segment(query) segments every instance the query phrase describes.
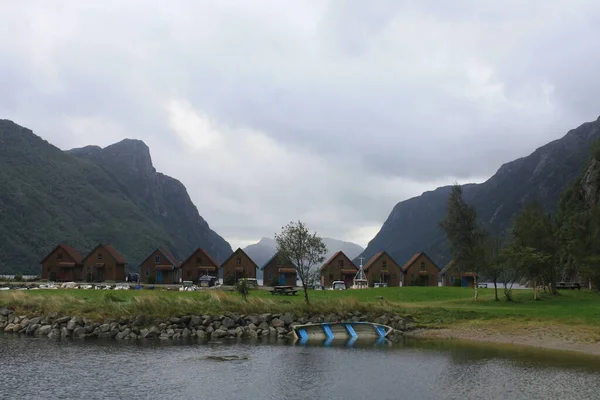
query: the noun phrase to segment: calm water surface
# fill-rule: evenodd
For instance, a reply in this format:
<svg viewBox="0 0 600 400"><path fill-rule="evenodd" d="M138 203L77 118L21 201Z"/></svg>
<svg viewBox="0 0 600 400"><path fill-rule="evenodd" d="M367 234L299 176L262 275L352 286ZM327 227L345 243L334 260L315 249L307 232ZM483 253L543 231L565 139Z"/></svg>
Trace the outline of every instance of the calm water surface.
<svg viewBox="0 0 600 400"><path fill-rule="evenodd" d="M409 399L600 399L600 358L515 348L465 345L454 342L434 342L412 341L381 347L366 346L357 348L245 343L216 343L212 344L168 343L129 344L110 341L55 341L45 338L23 338L0 334L0 399L212 399ZM218 361L206 359L208 355L228 355L248 356L248 360Z"/></svg>

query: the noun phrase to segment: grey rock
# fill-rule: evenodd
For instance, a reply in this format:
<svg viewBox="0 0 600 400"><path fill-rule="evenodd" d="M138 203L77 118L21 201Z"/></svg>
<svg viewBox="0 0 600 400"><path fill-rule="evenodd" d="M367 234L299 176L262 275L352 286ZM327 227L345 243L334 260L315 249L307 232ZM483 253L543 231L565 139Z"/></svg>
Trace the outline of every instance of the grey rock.
<svg viewBox="0 0 600 400"><path fill-rule="evenodd" d="M51 325L43 325L35 331L35 336L47 336L50 332L52 329Z"/></svg>
<svg viewBox="0 0 600 400"><path fill-rule="evenodd" d="M211 333L211 338L222 338L227 336L227 331L226 331L222 329L218 329Z"/></svg>
<svg viewBox="0 0 600 400"><path fill-rule="evenodd" d="M238 326L239 327L235 328L235 336L238 337L242 337L244 333L244 329Z"/></svg>
<svg viewBox="0 0 600 400"><path fill-rule="evenodd" d="M41 319L41 317L35 317L31 319L28 322L29 325L35 325L40 323Z"/></svg>
<svg viewBox="0 0 600 400"><path fill-rule="evenodd" d="M73 330L73 337L76 338L83 338L86 334L87 333L85 328L81 327L78 327Z"/></svg>
<svg viewBox="0 0 600 400"><path fill-rule="evenodd" d="M281 319L287 326L295 321L295 317L293 313L286 313L282 315Z"/></svg>
<svg viewBox="0 0 600 400"><path fill-rule="evenodd" d="M192 327L198 327L201 323L202 322L200 317L198 316L192 316L189 322L189 326Z"/></svg>
<svg viewBox="0 0 600 400"><path fill-rule="evenodd" d="M236 324L234 320L233 319L229 317L225 317L222 322L223 327L226 329L230 329L234 327L235 327Z"/></svg>
<svg viewBox="0 0 600 400"><path fill-rule="evenodd" d="M0 316L4 316L5 317L10 315L13 314L14 311L7 308L1 308L0 311Z"/></svg>
<svg viewBox="0 0 600 400"><path fill-rule="evenodd" d="M180 323L182 323L186 325L190 322L192 317L190 316L182 316L180 319Z"/></svg>
<svg viewBox="0 0 600 400"><path fill-rule="evenodd" d="M61 333L59 329L52 329L48 335L48 338L53 339L58 339L61 337Z"/></svg>
<svg viewBox="0 0 600 400"><path fill-rule="evenodd" d="M282 327L285 325L284 321L280 319L276 318L271 321L271 326L275 328Z"/></svg>
<svg viewBox="0 0 600 400"><path fill-rule="evenodd" d="M99 326L98 329L100 333L106 333L110 331L111 330L111 326L108 324L103 324Z"/></svg>
<svg viewBox="0 0 600 400"><path fill-rule="evenodd" d="M71 320L71 317L66 316L64 317L59 318L55 321L53 321L57 324L61 324L66 323Z"/></svg>
<svg viewBox="0 0 600 400"><path fill-rule="evenodd" d="M171 338L175 335L175 331L172 329L168 329L166 332L167 336L170 338Z"/></svg>
<svg viewBox="0 0 600 400"><path fill-rule="evenodd" d="M269 330L269 335L277 335L277 331L276 328L272 327L270 327Z"/></svg>
<svg viewBox="0 0 600 400"><path fill-rule="evenodd" d="M72 331L79 325L80 321L78 318L74 317L75 318L70 319L66 327L67 330Z"/></svg>
<svg viewBox="0 0 600 400"><path fill-rule="evenodd" d="M174 324L178 324L180 322L180 318L175 317L171 317L169 320L170 323Z"/></svg>
<svg viewBox="0 0 600 400"><path fill-rule="evenodd" d="M272 314L270 313L265 313L258 316L258 322L270 322L270 321L272 318Z"/></svg>
<svg viewBox="0 0 600 400"><path fill-rule="evenodd" d="M29 324L26 330L25 334L28 335L34 335L35 331L42 325L36 324Z"/></svg>
<svg viewBox="0 0 600 400"><path fill-rule="evenodd" d="M257 328L257 326L253 323L251 323L246 327L250 330L255 331Z"/></svg>
<svg viewBox="0 0 600 400"><path fill-rule="evenodd" d="M250 338L257 338L258 336L258 332L255 330L248 330L246 333L246 335Z"/></svg>
<svg viewBox="0 0 600 400"><path fill-rule="evenodd" d="M257 327L263 330L269 330L269 326L270 327L268 323L266 322L261 322L259 326Z"/></svg>
<svg viewBox="0 0 600 400"><path fill-rule="evenodd" d="M236 335L236 330L234 329L230 329L227 331L227 335L230 337L235 337Z"/></svg>
<svg viewBox="0 0 600 400"><path fill-rule="evenodd" d="M206 340L208 338L208 334L204 331L202 331L200 330L196 332L196 337L200 340Z"/></svg>
<svg viewBox="0 0 600 400"><path fill-rule="evenodd" d="M183 338L187 338L189 337L191 333L189 329L187 328L185 328L181 333L181 337Z"/></svg>
<svg viewBox="0 0 600 400"><path fill-rule="evenodd" d="M13 328L18 325L13 323L9 323L4 329L4 332L12 332Z"/></svg>
<svg viewBox="0 0 600 400"><path fill-rule="evenodd" d="M257 315L250 315L248 318L248 319L252 324L257 325L261 322L258 317Z"/></svg>
<svg viewBox="0 0 600 400"><path fill-rule="evenodd" d="M64 328L61 328L60 333L61 338L65 338L69 337L69 331L66 327L62 327Z"/></svg>
<svg viewBox="0 0 600 400"><path fill-rule="evenodd" d="M177 340L181 339L181 334L179 333L175 333L172 338L175 340Z"/></svg>
<svg viewBox="0 0 600 400"><path fill-rule="evenodd" d="M276 330L277 334L279 335L283 335L288 333L288 332L285 328L281 327L277 327Z"/></svg>
<svg viewBox="0 0 600 400"><path fill-rule="evenodd" d="M212 325L214 328L215 329L219 329L221 326L221 321L217 320L212 323Z"/></svg>
<svg viewBox="0 0 600 400"><path fill-rule="evenodd" d="M158 330L159 328L161 332L162 331L166 329L167 329L167 324L163 323L160 323L158 326Z"/></svg>

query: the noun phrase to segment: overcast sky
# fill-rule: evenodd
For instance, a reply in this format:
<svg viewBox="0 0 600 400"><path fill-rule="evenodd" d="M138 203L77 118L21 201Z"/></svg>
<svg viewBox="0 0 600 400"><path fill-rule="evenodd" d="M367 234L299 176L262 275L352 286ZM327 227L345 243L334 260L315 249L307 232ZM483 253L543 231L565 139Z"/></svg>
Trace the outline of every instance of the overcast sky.
<svg viewBox="0 0 600 400"><path fill-rule="evenodd" d="M9 118L63 149L93 144L105 146L125 138L138 138L148 143L156 169L184 182L202 217L235 248L274 234L287 222L300 219L322 235L367 245L397 202L445 184L486 180L505 162L520 157L600 114L600 2L595 0L411 1L296 1L108 0L96 1L0 0L0 118Z"/></svg>

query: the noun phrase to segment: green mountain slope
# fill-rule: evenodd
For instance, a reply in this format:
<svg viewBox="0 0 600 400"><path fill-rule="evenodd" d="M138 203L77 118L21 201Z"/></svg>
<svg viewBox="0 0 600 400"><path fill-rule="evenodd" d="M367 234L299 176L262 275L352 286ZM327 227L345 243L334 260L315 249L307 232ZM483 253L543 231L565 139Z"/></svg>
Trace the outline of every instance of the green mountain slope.
<svg viewBox="0 0 600 400"><path fill-rule="evenodd" d="M600 138L600 118L596 121L586 123L570 131L563 137L539 148L530 155L505 164L487 181L481 184L472 184L463 186L463 193L466 201L475 206L479 217L485 227L495 234L502 234L510 225L512 218L527 201L538 200L550 213L555 211L562 191L578 176L588 157L590 146L594 140ZM406 262L414 253L425 250L441 267L449 261L449 250L445 236L438 226L438 222L444 217L446 210L446 203L451 187L448 185L401 202L396 205L378 233L369 243L362 256L368 258L382 250L386 250L400 263Z"/></svg>
<svg viewBox="0 0 600 400"><path fill-rule="evenodd" d="M178 181L154 172L164 195L158 200L171 203L162 206L166 209L181 208L185 219L162 214L161 219L152 211L158 204L144 204L143 200L132 194L138 190L154 191L157 187L131 187L92 161L63 152L26 129L7 120L0 120L0 273L38 273L40 259L59 242L69 243L84 254L100 242L110 242L128 261L130 269L134 269L154 247L166 246L179 258L183 258L197 246L205 247L216 258L224 258L232 252L227 242L211 230L191 202L184 187ZM134 176L141 171L122 164L122 174Z"/></svg>

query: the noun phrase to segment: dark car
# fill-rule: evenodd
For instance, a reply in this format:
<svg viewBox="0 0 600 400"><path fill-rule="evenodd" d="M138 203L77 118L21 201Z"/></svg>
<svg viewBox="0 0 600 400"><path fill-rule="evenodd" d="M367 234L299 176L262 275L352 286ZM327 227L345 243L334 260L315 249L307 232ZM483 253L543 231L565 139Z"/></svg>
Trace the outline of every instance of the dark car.
<svg viewBox="0 0 600 400"><path fill-rule="evenodd" d="M139 282L139 280L140 278L138 273L128 273L126 277L126 281L129 282Z"/></svg>

